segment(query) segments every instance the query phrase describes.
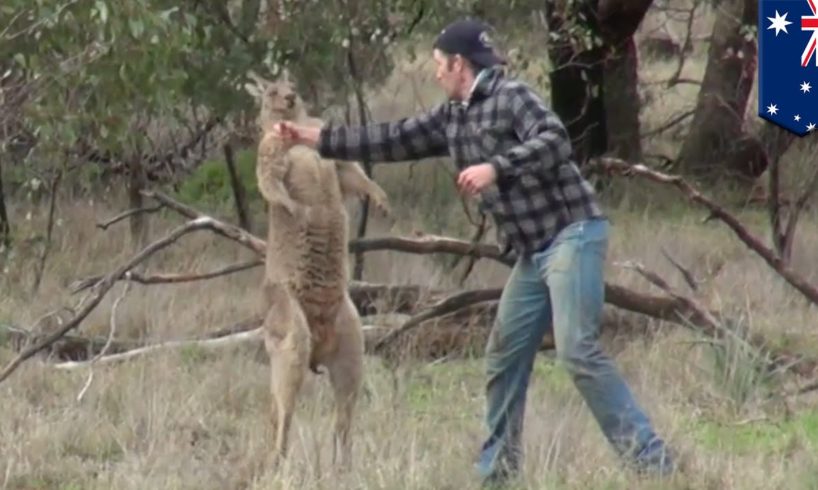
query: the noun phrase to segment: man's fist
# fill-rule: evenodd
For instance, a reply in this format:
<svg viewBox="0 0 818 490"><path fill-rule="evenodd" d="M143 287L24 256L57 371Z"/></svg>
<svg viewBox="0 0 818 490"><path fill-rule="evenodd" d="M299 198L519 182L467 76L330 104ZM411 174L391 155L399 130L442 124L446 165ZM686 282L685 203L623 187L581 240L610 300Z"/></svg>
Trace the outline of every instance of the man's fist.
<svg viewBox="0 0 818 490"><path fill-rule="evenodd" d="M474 195L480 192L486 187L494 182L497 176L493 165L489 163L484 163L468 167L459 173L457 183L458 187L464 192Z"/></svg>
<svg viewBox="0 0 818 490"><path fill-rule="evenodd" d="M301 144L314 147L318 142L320 130L317 128L298 125L288 121L282 121L277 123L273 126L272 133L275 137L292 144Z"/></svg>

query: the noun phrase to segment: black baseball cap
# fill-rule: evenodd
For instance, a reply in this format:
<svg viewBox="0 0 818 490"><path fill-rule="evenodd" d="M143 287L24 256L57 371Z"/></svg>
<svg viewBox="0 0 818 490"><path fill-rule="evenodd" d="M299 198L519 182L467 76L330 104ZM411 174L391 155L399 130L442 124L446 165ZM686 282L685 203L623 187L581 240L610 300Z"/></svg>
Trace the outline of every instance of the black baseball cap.
<svg viewBox="0 0 818 490"><path fill-rule="evenodd" d="M505 64L505 60L499 56L494 46L490 33L492 29L489 25L476 19L467 18L455 21L444 28L435 41L434 47L447 54L458 54L478 65L488 67L498 64Z"/></svg>

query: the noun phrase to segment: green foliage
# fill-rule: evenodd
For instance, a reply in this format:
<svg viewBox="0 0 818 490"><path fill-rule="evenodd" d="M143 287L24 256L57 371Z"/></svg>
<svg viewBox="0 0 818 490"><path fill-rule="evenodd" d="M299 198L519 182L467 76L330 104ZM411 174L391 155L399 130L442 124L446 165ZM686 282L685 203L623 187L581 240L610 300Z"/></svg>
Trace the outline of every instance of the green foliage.
<svg viewBox="0 0 818 490"><path fill-rule="evenodd" d="M169 0L78 1L62 0L7 0L0 11L0 59L14 60L2 67L4 71L26 81L30 89L21 120L37 141L36 150L47 159L58 155L62 159L80 149L90 149L118 160L152 152L155 142L148 139L148 130L164 126L179 126L189 122L194 111L217 119L247 107L250 98L235 88L248 69L257 65L265 48L263 43L240 40L226 22L217 22L207 5L183 9Z"/></svg>
<svg viewBox="0 0 818 490"><path fill-rule="evenodd" d="M187 178L178 191L177 196L185 202L192 204L200 204L206 207L232 205L234 199L228 170L225 160L221 159L211 159L204 162ZM261 205L261 199L257 189L255 173L255 150L247 149L235 152L235 161L239 180L245 188L249 204Z"/></svg>

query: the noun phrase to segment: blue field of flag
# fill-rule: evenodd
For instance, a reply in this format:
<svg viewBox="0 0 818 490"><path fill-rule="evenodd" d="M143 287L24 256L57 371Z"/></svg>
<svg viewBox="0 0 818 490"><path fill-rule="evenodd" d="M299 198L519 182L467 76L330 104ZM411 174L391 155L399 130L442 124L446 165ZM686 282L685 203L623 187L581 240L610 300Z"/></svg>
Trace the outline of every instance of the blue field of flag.
<svg viewBox="0 0 818 490"><path fill-rule="evenodd" d="M818 0L760 0L758 26L759 62L758 116L801 136L812 133L818 124Z"/></svg>

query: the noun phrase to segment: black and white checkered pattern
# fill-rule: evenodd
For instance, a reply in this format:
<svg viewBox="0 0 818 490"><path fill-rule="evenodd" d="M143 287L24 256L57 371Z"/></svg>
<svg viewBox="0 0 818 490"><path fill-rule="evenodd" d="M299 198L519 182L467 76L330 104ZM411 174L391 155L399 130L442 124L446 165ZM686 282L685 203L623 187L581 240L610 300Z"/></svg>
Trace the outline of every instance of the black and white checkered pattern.
<svg viewBox="0 0 818 490"><path fill-rule="evenodd" d="M402 161L450 155L459 170L475 164L490 162L497 171L498 180L481 193L481 209L492 215L507 246L522 256L543 249L563 227L575 221L603 216L592 187L582 176L572 157L570 139L563 124L534 91L522 82L506 78L499 67L482 72L469 100L465 103L451 101L438 105L427 112L390 122L373 123L363 127L352 127L328 124L321 131L317 150L327 158L381 162Z"/></svg>

